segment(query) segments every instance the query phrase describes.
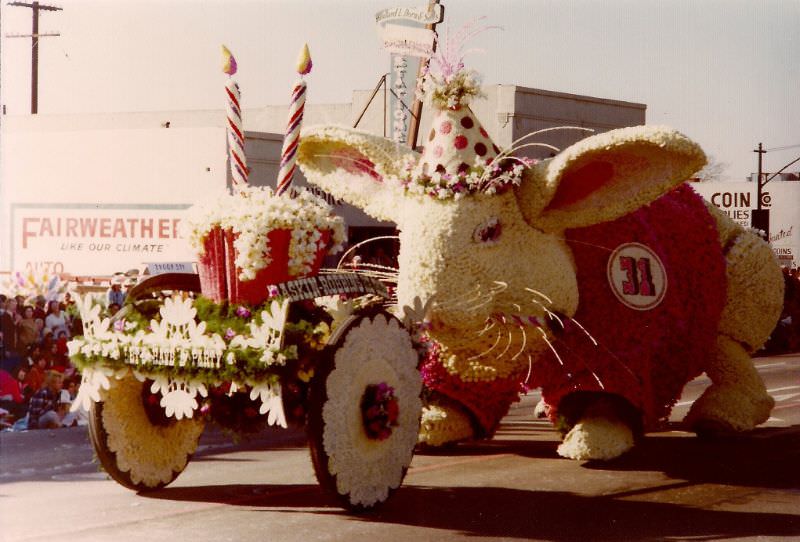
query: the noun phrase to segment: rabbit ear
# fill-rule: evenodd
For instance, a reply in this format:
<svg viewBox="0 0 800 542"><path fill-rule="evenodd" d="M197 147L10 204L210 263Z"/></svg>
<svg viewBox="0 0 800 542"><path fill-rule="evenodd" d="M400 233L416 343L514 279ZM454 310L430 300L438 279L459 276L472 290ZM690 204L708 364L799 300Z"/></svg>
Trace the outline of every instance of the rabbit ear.
<svg viewBox="0 0 800 542"><path fill-rule="evenodd" d="M311 127L303 132L298 153L298 163L308 181L322 188L334 196L360 208L375 218L398 222L404 193L398 179L405 171L406 164L415 165L419 158L419 154L388 139L348 128L333 126Z"/></svg>
<svg viewBox="0 0 800 542"><path fill-rule="evenodd" d="M587 226L616 219L648 204L682 183L705 164L706 158L699 146L677 131L663 127L641 126L615 130L587 138L566 149L552 160L538 164L529 170L517 194L523 214L528 222L539 228L554 231Z"/></svg>

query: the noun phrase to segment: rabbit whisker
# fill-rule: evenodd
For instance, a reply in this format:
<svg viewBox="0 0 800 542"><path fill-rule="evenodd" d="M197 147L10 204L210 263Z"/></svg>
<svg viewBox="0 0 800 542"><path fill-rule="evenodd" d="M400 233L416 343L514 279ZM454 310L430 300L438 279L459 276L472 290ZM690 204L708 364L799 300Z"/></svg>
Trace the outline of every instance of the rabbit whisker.
<svg viewBox="0 0 800 542"><path fill-rule="evenodd" d="M543 293L537 290L532 289L526 287L525 290L538 296L542 298L546 301L551 305L553 304L553 303L552 299L547 296Z"/></svg>
<svg viewBox="0 0 800 542"><path fill-rule="evenodd" d="M575 357L579 359L584 366L589 372L602 390L605 390L605 387L601 379L597 373L593 371L593 370L583 357L576 354ZM562 343L561 346L569 352L574 352L568 345Z"/></svg>
<svg viewBox="0 0 800 542"><path fill-rule="evenodd" d="M577 325L592 342L595 346L599 346L597 341L584 327L580 322L573 318L569 318L569 320Z"/></svg>
<svg viewBox="0 0 800 542"><path fill-rule="evenodd" d="M371 242L381 240L399 240L399 236L379 236L364 240L348 248L342 255L339 260L339 265L338 263L337 269L341 267L349 254L364 245Z"/></svg>
<svg viewBox="0 0 800 542"><path fill-rule="evenodd" d="M522 344L519 351L510 359L515 360L525 351L527 344L527 335L524 327L520 327L520 332L522 336Z"/></svg>
<svg viewBox="0 0 800 542"><path fill-rule="evenodd" d="M528 368L524 383L526 386L529 381L532 373L532 364L533 366L532 358L530 354L528 354Z"/></svg>
<svg viewBox="0 0 800 542"><path fill-rule="evenodd" d="M512 342L513 344L513 339L511 330L507 328L507 334L508 340L507 344L505 348L501 353L496 356L497 359L501 359L508 351L511 347Z"/></svg>
<svg viewBox="0 0 800 542"><path fill-rule="evenodd" d="M574 126L559 126L555 127L546 128L534 131L527 134L513 141L511 144L512 147L523 140L533 136L552 131L565 130L577 130L590 132L594 132L596 130L589 128Z"/></svg>
<svg viewBox="0 0 800 542"><path fill-rule="evenodd" d="M496 324L497 323L490 319L488 321L487 319L487 324L484 328L483 330L478 333L478 337L482 335L493 328Z"/></svg>
<svg viewBox="0 0 800 542"><path fill-rule="evenodd" d="M531 302L541 307L545 311L546 315L552 319L557 320L562 328L564 327L564 323L557 313L553 312L549 308L539 301L535 299L531 299Z"/></svg>
<svg viewBox="0 0 800 542"><path fill-rule="evenodd" d="M566 367L563 361L552 343L547 336L546 332L541 328L537 328L541 334L545 342L553 353L556 359L561 366L564 370L568 378L572 381L573 377L569 370Z"/></svg>
<svg viewBox="0 0 800 542"><path fill-rule="evenodd" d="M498 158L499 159L507 159L511 158L516 159L521 161L518 157L509 156L509 154L522 148L531 147L543 147L552 150L556 152L561 152L559 148L549 144L537 142L532 143L528 143L520 145L515 147L511 147L505 150L498 155L495 159L496 162Z"/></svg>
<svg viewBox="0 0 800 542"><path fill-rule="evenodd" d="M480 285L476 285L475 287L458 296L452 297L444 301L438 301L437 304L441 307L459 307L473 301L480 299L481 295L480 289Z"/></svg>
<svg viewBox="0 0 800 542"><path fill-rule="evenodd" d="M487 355L495 349L499 343L502 337L502 333L498 330L496 340L494 344L487 350L480 354L467 358L468 361L476 360Z"/></svg>

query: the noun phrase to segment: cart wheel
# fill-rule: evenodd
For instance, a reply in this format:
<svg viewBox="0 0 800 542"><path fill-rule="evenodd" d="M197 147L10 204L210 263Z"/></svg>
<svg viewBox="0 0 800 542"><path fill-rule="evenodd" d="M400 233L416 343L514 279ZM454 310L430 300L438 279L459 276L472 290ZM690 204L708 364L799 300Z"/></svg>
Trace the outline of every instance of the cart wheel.
<svg viewBox="0 0 800 542"><path fill-rule="evenodd" d="M308 416L308 428L311 456L316 476L322 487L340 498L348 509L366 510L385 501L392 490L399 487L411 462L418 434L421 412L421 378L417 368L418 356L408 333L395 318L383 312L355 317L339 335L339 339L327 347L312 383Z"/></svg>
<svg viewBox="0 0 800 542"><path fill-rule="evenodd" d="M144 383L129 375L121 380L112 379L110 389L105 393L101 402L94 403L90 411L89 422L90 437L101 465L110 476L121 485L136 491L151 491L165 486L171 482L183 471L196 448L205 424L202 420L194 419L177 420L165 417L159 407L146 409L143 398Z"/></svg>

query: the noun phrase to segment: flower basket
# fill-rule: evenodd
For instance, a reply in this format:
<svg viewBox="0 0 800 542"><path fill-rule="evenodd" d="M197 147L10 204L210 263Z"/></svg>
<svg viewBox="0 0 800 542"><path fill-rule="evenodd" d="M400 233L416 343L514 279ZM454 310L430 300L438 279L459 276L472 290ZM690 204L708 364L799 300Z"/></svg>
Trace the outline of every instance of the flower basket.
<svg viewBox="0 0 800 542"><path fill-rule="evenodd" d="M254 279L244 281L239 278L241 269L236 266L236 250L234 246L234 240L240 235L229 230L225 230L226 266L227 284L230 303L247 303L253 305L260 304L269 297L267 286L289 280L288 268L289 250L291 239L291 229L275 229L267 234L267 245L263 250L268 253L271 260L268 266L258 271Z"/></svg>
<svg viewBox="0 0 800 542"><path fill-rule="evenodd" d="M203 253L198 256L198 271L202 294L216 302L221 302L228 298L228 292L226 274L226 262L225 245L223 233L220 227L216 226L209 231L203 242Z"/></svg>
<svg viewBox="0 0 800 542"><path fill-rule="evenodd" d="M268 286L317 273L326 254L339 251L345 235L344 219L333 214L330 206L309 192L304 191L292 197L276 196L269 187L245 187L232 194L225 194L194 205L188 212L185 222L184 234L199 253L199 270L203 295L218 303L227 300L234 303L260 304L269 297Z"/></svg>
<svg viewBox="0 0 800 542"><path fill-rule="evenodd" d="M310 271L302 274L293 274L290 270L290 247L292 240L292 230L287 228L271 230L266 236L267 244L263 251L269 254L270 262L265 268L259 270L253 280L241 280L240 275L242 270L235 265L237 251L234 242L239 235L230 230L224 232L226 260L226 277L228 296L231 303L245 303L253 305L259 304L266 300L269 296L268 286L304 276L312 276L318 273L327 250L332 233L328 230L320 231L320 238L317 244L317 249L313 259L310 263Z"/></svg>

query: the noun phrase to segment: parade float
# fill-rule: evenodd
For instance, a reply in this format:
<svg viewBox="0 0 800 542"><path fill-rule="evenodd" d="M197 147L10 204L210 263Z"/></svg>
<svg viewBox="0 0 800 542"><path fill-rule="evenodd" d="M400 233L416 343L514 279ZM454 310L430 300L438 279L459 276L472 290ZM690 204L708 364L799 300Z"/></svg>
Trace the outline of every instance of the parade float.
<svg viewBox="0 0 800 542"><path fill-rule="evenodd" d="M323 200L291 187L307 86L302 77L294 87L276 189L249 186L238 87L232 77L236 72L235 58L223 47L227 102L228 144L232 178L230 191L196 204L186 213L187 237L198 253L198 274L159 274L130 289L123 309L109 317L91 295L78 298L84 333L69 343L71 358L83 375L75 406L90 410L90 436L103 469L117 482L136 491L154 490L169 484L186 468L207 422L239 435L259 431L268 426L306 425L314 470L322 487L338 496L347 508L366 509L382 502L400 485L413 455L419 429L421 381L418 349L409 331L413 319L408 311L403 323L390 311L387 290L376 278L341 272L319 273L324 255L338 251L344 239L344 223ZM297 67L301 77L310 71L311 59L305 46Z"/></svg>
<svg viewBox="0 0 800 542"><path fill-rule="evenodd" d="M346 127L320 126L305 131L297 159L308 181L379 219L395 222L400 230L398 304L426 306L425 354L422 371L426 391L419 442L433 446L492 436L512 403L525 388L541 387L547 414L565 436L558 454L575 459L612 459L630 450L642 433L663 428L686 383L705 372L712 382L684 419L686 430L713 435L748 431L767 420L774 403L749 358L767 339L781 312L784 281L769 244L706 204L684 181L704 165L706 156L697 144L673 129L657 126L630 127L590 136L561 151L546 145L554 158L534 162L513 156L515 149L537 144L523 138L501 151L470 109L470 100L481 94L478 74L464 67L462 46L481 29L473 24L439 43L425 82L432 118L420 153L380 137Z"/></svg>
<svg viewBox="0 0 800 542"><path fill-rule="evenodd" d="M369 508L384 501L402 481L417 442L431 447L492 436L509 407L527 387L541 386L547 413L565 435L557 453L575 459L612 459L628 451L642 433L661 428L686 383L705 371L712 384L690 409L685 428L705 435L746 431L767 420L773 404L748 355L767 339L781 311L783 281L770 246L705 203L684 181L704 165L706 157L698 145L672 128L649 126L626 128L588 137L542 162L513 155L526 141L500 150L469 108L470 100L480 95L480 78L463 65L462 44L480 29L470 27L439 43L424 87L433 115L422 153L363 131L326 125L299 132L305 88L301 80L295 89L276 191L248 186L236 85L228 81L232 193L191 210L189 237L198 249L199 275L154 278L135 287L123 311L106 319L92 300L80 299L85 334L70 343L72 358L84 373L78 402L91 407L91 437L102 465L117 482L140 491L166 486L184 469L207 420L241 433L268 424L305 423L317 480L352 509ZM289 187L296 158L308 181L379 219L394 221L401 231L396 297L390 308L384 286L370 275L317 272L323 253L341 241L341 222L320 202Z"/></svg>

